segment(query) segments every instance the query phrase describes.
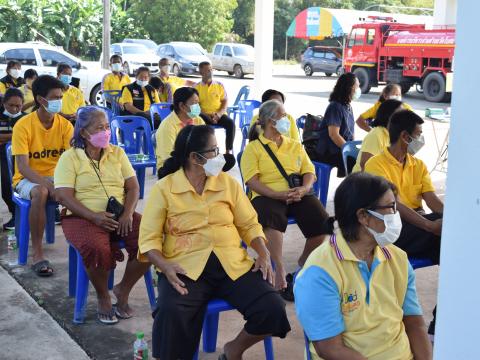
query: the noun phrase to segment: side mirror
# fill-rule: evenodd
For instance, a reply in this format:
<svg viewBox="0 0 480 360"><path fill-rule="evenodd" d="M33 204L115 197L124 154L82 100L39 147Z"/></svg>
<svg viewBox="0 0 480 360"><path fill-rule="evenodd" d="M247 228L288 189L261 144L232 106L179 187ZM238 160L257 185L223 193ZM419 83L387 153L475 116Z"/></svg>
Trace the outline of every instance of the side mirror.
<svg viewBox="0 0 480 360"><path fill-rule="evenodd" d="M80 69L82 68L82 65L79 61L74 67L79 70Z"/></svg>

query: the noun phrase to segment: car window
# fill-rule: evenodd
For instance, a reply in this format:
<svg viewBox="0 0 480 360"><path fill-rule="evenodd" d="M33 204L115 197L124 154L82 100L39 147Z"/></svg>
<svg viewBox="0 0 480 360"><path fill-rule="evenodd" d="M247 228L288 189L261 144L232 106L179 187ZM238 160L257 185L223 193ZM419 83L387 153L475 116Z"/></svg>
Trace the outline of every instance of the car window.
<svg viewBox="0 0 480 360"><path fill-rule="evenodd" d="M173 47L169 45L168 47L167 45L166 52L166 56L173 57L174 55L174 51Z"/></svg>
<svg viewBox="0 0 480 360"><path fill-rule="evenodd" d="M367 36L367 42L365 42L369 45L373 45L375 37L375 29L368 29Z"/></svg>
<svg viewBox="0 0 480 360"><path fill-rule="evenodd" d="M123 54L148 54L149 52L149 51L145 46L141 45L132 45L128 46L123 46Z"/></svg>
<svg viewBox="0 0 480 360"><path fill-rule="evenodd" d="M182 56L199 56L203 55L201 51L196 47L189 46L183 45L178 45L175 47L177 53Z"/></svg>
<svg viewBox="0 0 480 360"><path fill-rule="evenodd" d="M323 51L314 51L313 53L313 57L316 58L324 58L325 56L325 52Z"/></svg>
<svg viewBox="0 0 480 360"><path fill-rule="evenodd" d="M56 51L52 50L43 49L39 49L40 55L42 59L44 67L45 66L51 66L55 67L60 63L66 63L70 65L72 67L76 67L78 63L74 60Z"/></svg>
<svg viewBox="0 0 480 360"><path fill-rule="evenodd" d="M325 55L326 59L333 60L334 60L338 57L332 52L328 51Z"/></svg>
<svg viewBox="0 0 480 360"><path fill-rule="evenodd" d="M220 55L221 53L222 46L220 45L216 45L214 51L214 55Z"/></svg>
<svg viewBox="0 0 480 360"><path fill-rule="evenodd" d="M306 50L304 54L304 56L308 57L312 56L312 51L313 53L312 48L311 50L310 48Z"/></svg>
<svg viewBox="0 0 480 360"><path fill-rule="evenodd" d="M231 56L233 55L230 46L225 46L223 47L222 56Z"/></svg>
<svg viewBox="0 0 480 360"><path fill-rule="evenodd" d="M357 28L355 32L355 40L354 45L356 46L360 46L364 44L365 30L364 28Z"/></svg>
<svg viewBox="0 0 480 360"><path fill-rule="evenodd" d="M11 49L6 51L0 55L0 64L5 64L11 60L15 60L19 61L23 65L37 65L35 55L33 49L23 48L25 49Z"/></svg>
<svg viewBox="0 0 480 360"><path fill-rule="evenodd" d="M253 57L254 55L254 51L251 47L243 46L234 46L233 49L235 56L242 56Z"/></svg>

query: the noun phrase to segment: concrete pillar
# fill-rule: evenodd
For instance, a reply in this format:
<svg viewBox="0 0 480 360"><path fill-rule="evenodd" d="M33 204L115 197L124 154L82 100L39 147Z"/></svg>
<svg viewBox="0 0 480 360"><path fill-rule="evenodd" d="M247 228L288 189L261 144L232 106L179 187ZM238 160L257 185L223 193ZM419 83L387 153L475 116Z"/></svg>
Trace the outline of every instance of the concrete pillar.
<svg viewBox="0 0 480 360"><path fill-rule="evenodd" d="M457 0L435 0L434 7L434 26L446 26L444 25L452 26L456 24L457 12Z"/></svg>
<svg viewBox="0 0 480 360"><path fill-rule="evenodd" d="M103 22L102 45L103 58L102 63L102 68L107 69L109 68L110 50L111 35L110 20L110 13L111 9L110 4L110 0L103 0Z"/></svg>
<svg viewBox="0 0 480 360"><path fill-rule="evenodd" d="M479 186L480 172L478 161L480 154L478 139L480 132L480 122L472 113L478 103L478 84L473 79L472 59L478 59L477 36L478 15L480 11L480 1L458 1L458 20L457 25L455 57L454 90L452 94L452 117L450 133L446 200L443 225L438 302L438 313L435 340L434 360L474 360L479 359L479 336L480 312L477 307L480 296L479 274L480 234L479 230L480 208L480 190Z"/></svg>
<svg viewBox="0 0 480 360"><path fill-rule="evenodd" d="M251 90L252 93L251 98L259 99L264 90L268 88L272 80L273 60L273 52L274 8L274 0L255 0L255 11L254 46L255 50L254 67L254 84Z"/></svg>

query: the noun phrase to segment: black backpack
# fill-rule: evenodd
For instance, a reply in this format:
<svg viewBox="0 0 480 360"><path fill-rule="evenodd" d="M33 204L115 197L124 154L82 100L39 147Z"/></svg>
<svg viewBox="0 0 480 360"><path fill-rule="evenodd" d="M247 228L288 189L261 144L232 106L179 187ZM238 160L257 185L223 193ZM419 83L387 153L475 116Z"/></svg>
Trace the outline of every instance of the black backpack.
<svg viewBox="0 0 480 360"><path fill-rule="evenodd" d="M305 117L305 122L303 130L303 144L307 153L311 158L311 154L315 154L315 150L317 146L318 141L320 138L320 126L324 116L318 115L312 115L307 113L304 117Z"/></svg>

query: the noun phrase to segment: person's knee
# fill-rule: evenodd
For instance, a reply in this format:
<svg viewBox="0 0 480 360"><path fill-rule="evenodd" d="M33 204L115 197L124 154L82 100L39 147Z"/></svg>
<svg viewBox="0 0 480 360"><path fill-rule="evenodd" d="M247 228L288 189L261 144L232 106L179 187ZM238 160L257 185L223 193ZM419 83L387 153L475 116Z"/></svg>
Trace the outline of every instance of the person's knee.
<svg viewBox="0 0 480 360"><path fill-rule="evenodd" d="M285 303L278 293L272 292L264 295L255 301L255 309L251 309L251 314L246 318L250 320L250 324L247 328L247 332L252 333L258 334L256 335L277 333L288 324L288 320L285 307Z"/></svg>
<svg viewBox="0 0 480 360"><path fill-rule="evenodd" d="M48 193L48 188L42 185L38 185L33 188L30 193L32 202L44 202L48 199L49 191Z"/></svg>

